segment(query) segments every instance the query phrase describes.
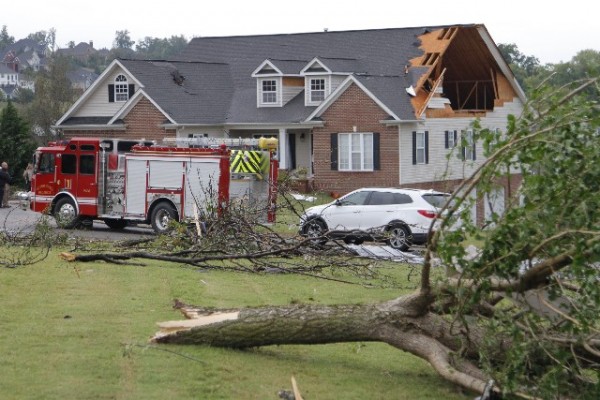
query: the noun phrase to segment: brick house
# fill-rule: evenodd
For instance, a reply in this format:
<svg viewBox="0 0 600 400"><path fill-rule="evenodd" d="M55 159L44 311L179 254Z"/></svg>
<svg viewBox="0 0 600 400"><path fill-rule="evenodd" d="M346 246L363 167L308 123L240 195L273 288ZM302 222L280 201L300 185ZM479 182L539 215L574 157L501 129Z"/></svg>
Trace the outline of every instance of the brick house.
<svg viewBox="0 0 600 400"><path fill-rule="evenodd" d="M274 136L279 139L280 168L288 170L307 169L316 189L340 193L364 186L418 187L451 190L484 159L481 144L476 142L459 149L463 137L471 144L473 135L468 125L478 117L483 127L504 131L507 115L521 112L526 97L483 24L275 35L194 38L178 58L169 61L115 60L57 123L56 127L67 137L84 135L151 139L204 137L219 138ZM460 156L449 158L445 156L452 150Z"/></svg>

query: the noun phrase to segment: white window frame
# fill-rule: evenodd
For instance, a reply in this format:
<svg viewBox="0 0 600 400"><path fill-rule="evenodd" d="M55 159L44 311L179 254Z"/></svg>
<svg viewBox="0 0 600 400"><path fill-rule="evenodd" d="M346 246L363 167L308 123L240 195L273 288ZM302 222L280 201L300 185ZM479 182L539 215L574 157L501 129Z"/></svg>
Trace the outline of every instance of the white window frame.
<svg viewBox="0 0 600 400"><path fill-rule="evenodd" d="M265 77L257 80L257 103L259 107L280 107L282 99L282 81L280 77ZM268 82L271 81L275 83L275 90L264 92L264 83ZM265 102L265 94L274 94L275 100Z"/></svg>
<svg viewBox="0 0 600 400"><path fill-rule="evenodd" d="M120 74L115 78L114 89L114 102L126 102L129 98L129 86L126 75Z"/></svg>
<svg viewBox="0 0 600 400"><path fill-rule="evenodd" d="M465 142L466 146L464 148L464 160L467 161L474 161L474 134L473 130L467 130L464 132L465 136Z"/></svg>
<svg viewBox="0 0 600 400"><path fill-rule="evenodd" d="M446 138L448 145L448 149L452 149L456 146L455 137L456 131L454 130L449 130L447 131L446 132L447 138Z"/></svg>
<svg viewBox="0 0 600 400"><path fill-rule="evenodd" d="M311 104L317 105L323 102L327 95L327 79L324 77L308 77L308 88L309 86L308 97L309 95L308 103ZM315 84L321 85L322 82L322 88L316 89L314 88ZM316 94L321 98L315 99Z"/></svg>
<svg viewBox="0 0 600 400"><path fill-rule="evenodd" d="M362 132L358 133L338 133L338 171L374 171L374 136L372 132Z"/></svg>
<svg viewBox="0 0 600 400"><path fill-rule="evenodd" d="M321 104L327 97L330 93L331 89L331 75L325 75L321 74L319 75L316 74L312 75L305 75L305 106L317 106ZM323 81L323 89L313 90L313 81ZM313 100L313 93L317 92L322 92L323 98L322 100Z"/></svg>
<svg viewBox="0 0 600 400"><path fill-rule="evenodd" d="M426 149L426 132L416 132L415 140L416 158L416 164L419 165L427 164Z"/></svg>

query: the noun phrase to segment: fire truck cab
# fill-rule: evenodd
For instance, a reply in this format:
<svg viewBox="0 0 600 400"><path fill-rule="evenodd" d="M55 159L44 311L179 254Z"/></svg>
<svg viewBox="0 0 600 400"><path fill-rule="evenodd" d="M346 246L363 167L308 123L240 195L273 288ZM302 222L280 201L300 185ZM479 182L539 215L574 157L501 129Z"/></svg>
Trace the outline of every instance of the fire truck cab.
<svg viewBox="0 0 600 400"><path fill-rule="evenodd" d="M151 142L113 139L85 138L74 138L65 143L54 143L36 150L30 202L32 211L49 213L54 216L59 227L72 228L82 223L90 224L94 220L103 220L111 229L123 229L130 223L150 223L156 232L161 233L166 231L171 220L182 221L206 216L225 206L231 200L230 191L236 197L257 200L256 194L272 208L266 219L272 221L274 217L274 203L277 167L272 151L256 152L269 161L256 166L262 171L251 171L240 177L237 173L231 180L230 159L233 153L224 145L205 147L180 147L158 146Z"/></svg>

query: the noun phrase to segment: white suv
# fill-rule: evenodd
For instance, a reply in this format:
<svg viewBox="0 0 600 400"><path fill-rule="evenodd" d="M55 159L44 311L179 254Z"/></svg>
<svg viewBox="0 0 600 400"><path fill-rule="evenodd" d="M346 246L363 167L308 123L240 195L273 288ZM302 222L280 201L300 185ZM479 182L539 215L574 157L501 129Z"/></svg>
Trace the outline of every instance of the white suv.
<svg viewBox="0 0 600 400"><path fill-rule="evenodd" d="M307 209L300 219L300 234L326 243L327 239L342 239L347 243L361 243L366 240L384 240L393 248L405 251L413 244L421 244L426 243L432 222L438 215L439 211L449 198L451 194L429 190L383 188L360 188L328 204L316 206Z"/></svg>

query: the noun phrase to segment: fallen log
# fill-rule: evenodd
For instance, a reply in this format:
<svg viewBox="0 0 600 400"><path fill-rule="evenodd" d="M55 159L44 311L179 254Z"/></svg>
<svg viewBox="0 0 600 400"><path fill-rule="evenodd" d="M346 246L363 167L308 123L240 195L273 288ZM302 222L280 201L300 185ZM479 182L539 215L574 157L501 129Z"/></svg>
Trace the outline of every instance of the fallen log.
<svg viewBox="0 0 600 400"><path fill-rule="evenodd" d="M468 358L454 357L459 351L475 359L477 355L477 345L481 340L474 331L471 343L466 344L457 336L451 335L450 322L439 316L431 313L414 313L418 309L422 310L423 296L407 295L389 302L367 305L341 305L329 306L297 305L282 307L250 308L218 310L179 304L179 308L188 320L159 322L160 331L151 338L151 342L204 345L233 348L246 348L273 345L296 344L317 344L376 341L383 342L427 360L445 379L480 393L484 390L488 378Z"/></svg>

